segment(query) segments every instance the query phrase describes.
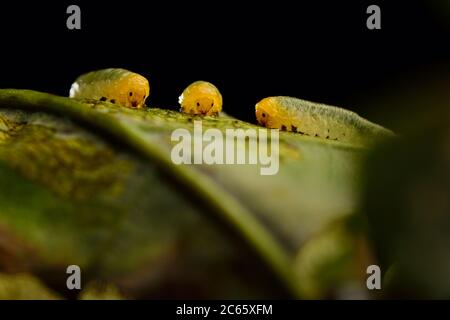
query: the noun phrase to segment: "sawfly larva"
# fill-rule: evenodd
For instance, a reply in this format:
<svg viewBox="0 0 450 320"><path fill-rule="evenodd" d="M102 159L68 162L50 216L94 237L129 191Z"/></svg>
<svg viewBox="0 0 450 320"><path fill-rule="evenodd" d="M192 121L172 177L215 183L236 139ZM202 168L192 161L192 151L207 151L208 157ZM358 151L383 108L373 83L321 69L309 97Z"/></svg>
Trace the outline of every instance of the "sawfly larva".
<svg viewBox="0 0 450 320"><path fill-rule="evenodd" d="M179 97L180 111L186 113L197 115L208 115L206 116L217 115L222 109L222 97L218 89L212 84L208 82L204 81L196 81L187 87Z"/></svg>
<svg viewBox="0 0 450 320"><path fill-rule="evenodd" d="M357 144L365 144L383 137L392 136L393 132L369 121L361 117L357 114L348 110L332 106L312 102L291 97L278 96L265 98L256 104L256 117L259 124L269 128L274 128L286 131L296 132L305 135L319 138L339 141Z"/></svg>
<svg viewBox="0 0 450 320"><path fill-rule="evenodd" d="M102 101L106 101L117 104L121 106L132 108L141 108L145 105L145 101L148 97L150 92L149 83L145 77L127 70L118 68L110 68L91 72L79 76L72 85L70 91L70 97L80 99L90 99Z"/></svg>

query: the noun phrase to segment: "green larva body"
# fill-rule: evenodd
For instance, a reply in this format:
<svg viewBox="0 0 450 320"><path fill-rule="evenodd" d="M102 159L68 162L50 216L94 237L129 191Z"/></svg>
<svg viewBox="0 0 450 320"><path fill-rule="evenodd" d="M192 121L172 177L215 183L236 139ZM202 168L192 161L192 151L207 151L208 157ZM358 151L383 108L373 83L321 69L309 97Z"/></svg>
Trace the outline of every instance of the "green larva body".
<svg viewBox="0 0 450 320"><path fill-rule="evenodd" d="M136 108L142 108L150 92L149 82L146 78L136 73L124 69L116 68L110 68L91 72L82 75L76 79L70 90L70 97L80 99L90 99L104 101L108 101L125 107Z"/></svg>
<svg viewBox="0 0 450 320"><path fill-rule="evenodd" d="M279 96L266 98L259 102L256 106L256 114L258 122L266 127L295 132L305 135L325 139L346 142L359 145L377 141L381 138L395 135L393 132L381 126L364 119L354 112L341 108L290 97Z"/></svg>

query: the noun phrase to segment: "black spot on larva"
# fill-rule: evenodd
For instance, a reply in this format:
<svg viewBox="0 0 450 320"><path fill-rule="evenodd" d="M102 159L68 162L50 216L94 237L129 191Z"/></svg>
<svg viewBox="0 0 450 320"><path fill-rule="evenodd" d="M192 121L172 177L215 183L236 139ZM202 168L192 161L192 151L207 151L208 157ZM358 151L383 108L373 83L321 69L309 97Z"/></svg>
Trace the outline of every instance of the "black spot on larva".
<svg viewBox="0 0 450 320"><path fill-rule="evenodd" d="M315 134L315 137L319 137L319 135L317 134Z"/></svg>
<svg viewBox="0 0 450 320"><path fill-rule="evenodd" d="M198 108L200 105L200 103L198 102L196 104Z"/></svg>
<svg viewBox="0 0 450 320"><path fill-rule="evenodd" d="M305 135L305 133L304 132L298 131L298 133L301 133L299 134Z"/></svg>
<svg viewBox="0 0 450 320"><path fill-rule="evenodd" d="M297 127L296 127L292 125L291 124L291 129L293 132L297 132Z"/></svg>
<svg viewBox="0 0 450 320"><path fill-rule="evenodd" d="M102 97L101 96L100 101L105 101L108 99L106 97Z"/></svg>
<svg viewBox="0 0 450 320"><path fill-rule="evenodd" d="M116 101L115 99L111 99L110 102L114 104Z"/></svg>
<svg viewBox="0 0 450 320"><path fill-rule="evenodd" d="M281 130L286 131L287 129L285 125L282 125L281 128Z"/></svg>
<svg viewBox="0 0 450 320"><path fill-rule="evenodd" d="M212 102L211 105L212 108L214 106L214 102Z"/></svg>
<svg viewBox="0 0 450 320"><path fill-rule="evenodd" d="M130 98L133 94L133 92L129 92L129 93Z"/></svg>
<svg viewBox="0 0 450 320"><path fill-rule="evenodd" d="M262 117L266 117L266 114L264 113L262 113Z"/></svg>
<svg viewBox="0 0 450 320"><path fill-rule="evenodd" d="M326 135L326 139L329 139L331 137L327 136Z"/></svg>

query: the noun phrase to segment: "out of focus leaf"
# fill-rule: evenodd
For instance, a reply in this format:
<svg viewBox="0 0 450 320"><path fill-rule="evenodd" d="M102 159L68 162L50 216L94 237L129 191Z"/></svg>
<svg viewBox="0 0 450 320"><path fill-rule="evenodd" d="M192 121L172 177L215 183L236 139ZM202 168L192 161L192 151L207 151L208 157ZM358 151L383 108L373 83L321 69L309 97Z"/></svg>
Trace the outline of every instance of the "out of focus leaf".
<svg viewBox="0 0 450 320"><path fill-rule="evenodd" d="M49 300L62 299L59 295L48 288L37 278L27 274L8 274L2 273L0 276L0 300Z"/></svg>
<svg viewBox="0 0 450 320"><path fill-rule="evenodd" d="M370 157L367 166L368 177L366 181L362 211L367 215L372 238L385 278L384 292L386 296L406 298L450 298L450 254L448 249L450 245L450 129L448 116L437 117L408 131L401 140L391 142L377 148Z"/></svg>

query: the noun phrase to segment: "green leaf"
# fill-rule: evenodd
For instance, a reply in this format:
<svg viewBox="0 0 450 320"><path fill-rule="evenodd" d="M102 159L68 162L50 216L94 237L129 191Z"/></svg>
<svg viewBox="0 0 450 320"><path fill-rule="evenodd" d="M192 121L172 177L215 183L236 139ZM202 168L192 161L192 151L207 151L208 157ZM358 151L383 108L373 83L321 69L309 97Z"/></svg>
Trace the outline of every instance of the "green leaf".
<svg viewBox="0 0 450 320"><path fill-rule="evenodd" d="M39 276L50 286L65 292L65 267L71 264L79 265L90 281L104 280L113 283L128 297L188 297L251 298L289 296L302 298L339 296L350 287L363 288L367 256L364 238L358 229L351 227L351 218L358 206L361 163L367 152L365 148L280 131L280 165L278 174L265 176L260 174L261 165L175 165L171 159L171 152L176 143L170 140L174 129L183 128L193 133L195 121L202 120L203 130L214 127L226 135L226 129L266 129L226 116L215 118L201 118L161 109L136 110L123 108L107 103L84 102L33 91L5 89L0 92L0 237L7 239L5 246L0 240L0 267L9 265L12 270L23 270ZM243 148L248 144L240 143L237 148Z"/></svg>

